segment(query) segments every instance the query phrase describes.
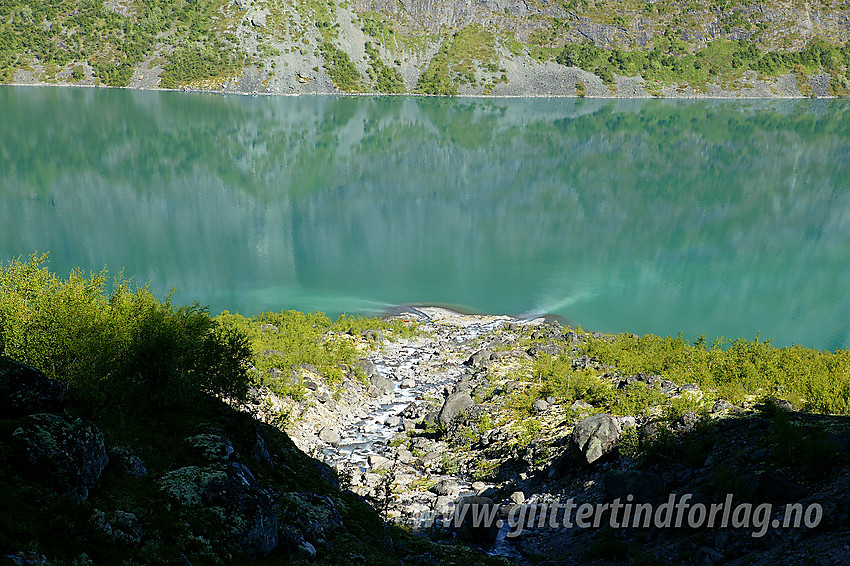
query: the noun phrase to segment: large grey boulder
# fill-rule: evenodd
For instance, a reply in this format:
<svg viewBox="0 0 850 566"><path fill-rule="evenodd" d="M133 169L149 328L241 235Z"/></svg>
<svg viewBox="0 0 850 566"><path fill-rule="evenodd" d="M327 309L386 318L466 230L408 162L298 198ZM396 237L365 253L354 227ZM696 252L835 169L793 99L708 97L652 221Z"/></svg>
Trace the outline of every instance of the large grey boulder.
<svg viewBox="0 0 850 566"><path fill-rule="evenodd" d="M86 420L53 414L36 414L27 417L13 433L26 462L42 474L48 474L58 484L58 488L76 502L84 501L89 496L89 490L95 486L103 470L109 461L103 435L98 427Z"/></svg>
<svg viewBox="0 0 850 566"><path fill-rule="evenodd" d="M582 464L592 464L608 454L614 450L621 433L621 428L617 419L608 414L601 413L587 417L576 425L571 435L570 444L575 458Z"/></svg>
<svg viewBox="0 0 850 566"><path fill-rule="evenodd" d="M453 394L448 397L440 410L437 418L439 423L444 426L448 425L452 421L459 416L461 412L475 404L467 391L462 391Z"/></svg>
<svg viewBox="0 0 850 566"><path fill-rule="evenodd" d="M475 369L479 368L486 367L494 357L494 353L488 349L482 349L471 355L463 364Z"/></svg>
<svg viewBox="0 0 850 566"><path fill-rule="evenodd" d="M331 428L326 426L321 429L317 437L322 441L332 445L336 446L341 442L341 438L339 434Z"/></svg>
<svg viewBox="0 0 850 566"><path fill-rule="evenodd" d="M363 371L367 378L370 378L377 373L377 369L373 362L369 360L364 358L365 359L358 360L355 364L356 367L358 367Z"/></svg>
<svg viewBox="0 0 850 566"><path fill-rule="evenodd" d="M371 384L367 391L371 397L376 398L388 394L396 387L392 380L380 374L375 373L371 378Z"/></svg>

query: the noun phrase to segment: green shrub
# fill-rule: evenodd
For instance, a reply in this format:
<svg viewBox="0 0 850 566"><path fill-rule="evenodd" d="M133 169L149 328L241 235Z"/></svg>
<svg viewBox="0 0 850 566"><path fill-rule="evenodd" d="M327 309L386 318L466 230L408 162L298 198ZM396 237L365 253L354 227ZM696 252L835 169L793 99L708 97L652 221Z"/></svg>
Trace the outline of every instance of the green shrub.
<svg viewBox="0 0 850 566"><path fill-rule="evenodd" d="M798 74L809 74L822 71L832 75L832 83L841 88L841 79L850 69L850 47L832 45L816 37L801 51L780 51L762 52L755 43L745 40L733 41L718 39L692 52L690 46L669 29L664 35L654 37L652 50L645 52L637 50L629 51L618 48L606 49L591 43L567 43L555 59L561 65L577 67L600 76L606 85L613 86L613 75L628 76L639 75L652 85L686 84L701 92L709 82L728 83L739 79L749 70L755 71L766 77L774 77L797 70Z"/></svg>
<svg viewBox="0 0 850 566"><path fill-rule="evenodd" d="M443 44L438 52L431 60L428 67L420 76L414 92L421 94L442 95L454 96L458 94L458 86L453 82L450 71L449 52L450 44L448 41Z"/></svg>
<svg viewBox="0 0 850 566"><path fill-rule="evenodd" d="M164 88L175 88L196 81L220 76L235 70L244 62L244 57L233 55L225 44L219 41L213 42L194 42L178 47L170 57L160 76L160 86Z"/></svg>
<svg viewBox="0 0 850 566"><path fill-rule="evenodd" d="M779 394L792 399L805 400L805 407L814 412L847 414L850 410L850 350L831 352L797 346L776 348L768 341L739 339L731 341L720 338L707 345L703 336L692 344L680 335L676 338L647 335L640 337L624 334L610 339L588 337L584 353L597 357L604 363L615 366L624 376L641 372L660 375L676 383L698 383L703 391L714 388L717 396L738 402L746 396L766 392Z"/></svg>
<svg viewBox="0 0 850 566"><path fill-rule="evenodd" d="M389 340L416 335L418 331L417 325L396 320L382 320L378 318L354 317L343 315L333 322L323 312L305 313L296 311L266 312L251 318L225 311L215 319L217 324L246 336L249 345L252 364L256 370L256 381L269 387L277 394L296 399L304 398L304 388L299 384L293 384L288 378L291 367L303 364L311 364L330 383L340 383L347 371L354 371L358 377L365 380L365 375L354 364L363 357L363 344L357 339L365 330L381 330ZM283 377L276 379L274 370L280 370Z"/></svg>
<svg viewBox="0 0 850 566"><path fill-rule="evenodd" d="M361 76L346 52L338 48L328 41L326 41L319 45L321 53L325 60L324 68L326 69L334 84L340 90L346 92L358 92L362 90L361 83Z"/></svg>
<svg viewBox="0 0 850 566"><path fill-rule="evenodd" d="M75 269L66 280L60 280L44 266L46 256L33 255L28 261L13 260L0 266L0 353L36 367L68 385L71 396L93 410L107 406L123 410L167 406L182 403L201 393L225 396L237 400L245 399L249 385L247 362L250 351L244 334L216 323L200 305L173 307L169 296L160 302L147 287L138 288L119 276L107 293L107 272L87 274Z"/></svg>
<svg viewBox="0 0 850 566"><path fill-rule="evenodd" d="M543 354L534 361L532 368L532 375L534 379L543 382L542 395L547 396L551 395L557 398L567 405L578 399L593 404L605 404L613 399L613 391L610 383L601 381L593 371L577 371L572 369L572 360L567 354L561 354L555 357Z"/></svg>
<svg viewBox="0 0 850 566"><path fill-rule="evenodd" d="M375 88L379 93L398 94L405 92L405 87L403 79L399 70L389 66L383 62L378 51L370 42L366 42L365 47L367 55L369 59L369 70L374 75L375 81Z"/></svg>

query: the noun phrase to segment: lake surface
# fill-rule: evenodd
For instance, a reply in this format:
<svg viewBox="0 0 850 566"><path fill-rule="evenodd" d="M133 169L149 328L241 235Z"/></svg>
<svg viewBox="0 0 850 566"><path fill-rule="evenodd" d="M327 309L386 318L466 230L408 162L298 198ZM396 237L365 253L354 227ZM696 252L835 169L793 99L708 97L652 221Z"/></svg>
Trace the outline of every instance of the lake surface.
<svg viewBox="0 0 850 566"><path fill-rule="evenodd" d="M49 250L51 269L65 275L72 267L125 273L163 293L176 287L175 299L251 315L266 310L321 310L330 314L372 312L403 303L438 303L503 314L555 313L588 330L667 334L773 338L776 345L800 344L831 349L850 345L850 103L843 101L711 101L520 99L501 100L358 97L271 98L91 89L0 87L0 260Z"/></svg>

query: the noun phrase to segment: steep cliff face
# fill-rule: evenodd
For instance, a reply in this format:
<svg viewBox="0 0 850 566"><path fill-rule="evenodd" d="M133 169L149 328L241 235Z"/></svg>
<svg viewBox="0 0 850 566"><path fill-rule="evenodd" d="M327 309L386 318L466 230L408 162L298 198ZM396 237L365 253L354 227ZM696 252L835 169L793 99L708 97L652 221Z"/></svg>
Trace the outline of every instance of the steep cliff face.
<svg viewBox="0 0 850 566"><path fill-rule="evenodd" d="M351 92L534 96L538 95L587 96L776 96L843 95L847 82L845 62L818 61L795 71L801 80L787 80L795 65L739 76L724 74L709 76L709 87L692 77L662 75L618 64L622 57L588 67L558 58L565 45L591 44L604 49L644 52L654 49L669 55L692 53L715 41L744 41L762 51L798 51L815 39L842 46L850 35L850 7L826 2L685 1L573 0L554 2L547 0L300 0L290 3L268 0L206 0L185 4L167 0L151 3L56 0L41 6L0 7L0 81L17 83L131 86L137 88L181 88L250 93L299 94Z"/></svg>

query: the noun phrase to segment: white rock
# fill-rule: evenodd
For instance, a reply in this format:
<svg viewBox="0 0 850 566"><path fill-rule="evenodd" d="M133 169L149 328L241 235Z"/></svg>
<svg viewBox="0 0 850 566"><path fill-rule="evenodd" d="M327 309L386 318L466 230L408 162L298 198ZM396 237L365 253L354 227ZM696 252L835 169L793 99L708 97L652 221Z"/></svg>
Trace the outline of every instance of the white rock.
<svg viewBox="0 0 850 566"><path fill-rule="evenodd" d="M371 469L375 470L379 469L388 465L390 461L388 458L378 455L373 454L368 456L368 462Z"/></svg>

